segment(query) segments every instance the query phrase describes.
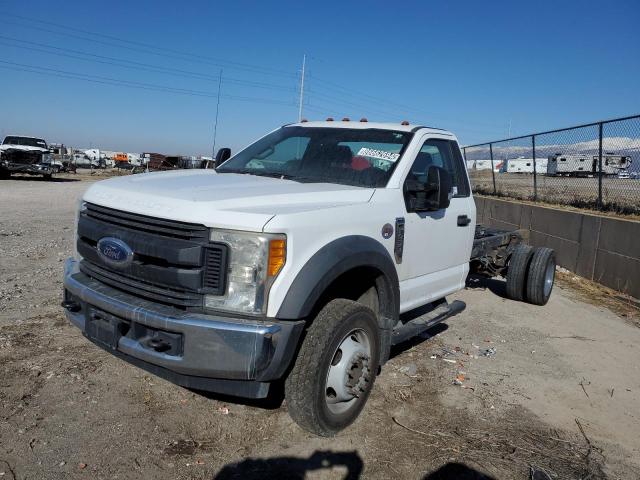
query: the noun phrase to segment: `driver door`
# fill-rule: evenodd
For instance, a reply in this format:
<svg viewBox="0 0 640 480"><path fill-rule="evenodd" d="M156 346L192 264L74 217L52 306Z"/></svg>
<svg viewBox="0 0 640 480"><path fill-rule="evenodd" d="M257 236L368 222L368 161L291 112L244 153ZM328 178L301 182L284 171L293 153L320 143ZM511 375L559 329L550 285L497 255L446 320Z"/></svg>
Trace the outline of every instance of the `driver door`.
<svg viewBox="0 0 640 480"><path fill-rule="evenodd" d="M475 204L472 197L464 163L457 142L444 136L441 138L433 137L425 139L404 181L411 177L426 182L427 170L432 165L444 168L451 176L452 182L451 201L449 207L434 211L410 211L405 201L405 224L403 260L398 269L401 285L401 312L407 311L443 297L464 287L475 230Z"/></svg>

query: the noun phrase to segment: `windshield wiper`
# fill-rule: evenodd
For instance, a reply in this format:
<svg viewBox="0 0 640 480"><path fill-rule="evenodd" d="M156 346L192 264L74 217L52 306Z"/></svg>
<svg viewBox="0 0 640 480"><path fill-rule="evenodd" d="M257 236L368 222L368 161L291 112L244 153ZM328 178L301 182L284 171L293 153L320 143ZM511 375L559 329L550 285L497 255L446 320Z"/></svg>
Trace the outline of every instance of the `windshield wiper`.
<svg viewBox="0 0 640 480"><path fill-rule="evenodd" d="M278 178L290 180L296 180L296 177L293 175L285 173L272 171L272 172L266 171L268 172L264 172L258 171L256 172L247 172L247 173L258 176L261 176L273 178Z"/></svg>
<svg viewBox="0 0 640 480"><path fill-rule="evenodd" d="M273 178L278 178L290 180L297 181L297 177L293 175L286 173L271 171L252 171L242 170L236 169L238 170L222 170L217 173L226 173L243 174L248 175L261 176Z"/></svg>
<svg viewBox="0 0 640 480"><path fill-rule="evenodd" d="M287 180L291 180L300 183L327 183L320 178L308 176L294 175L286 173L271 171L250 171L238 169L229 169L227 170L218 171L218 173L229 173L247 175L263 176L265 177L286 179Z"/></svg>

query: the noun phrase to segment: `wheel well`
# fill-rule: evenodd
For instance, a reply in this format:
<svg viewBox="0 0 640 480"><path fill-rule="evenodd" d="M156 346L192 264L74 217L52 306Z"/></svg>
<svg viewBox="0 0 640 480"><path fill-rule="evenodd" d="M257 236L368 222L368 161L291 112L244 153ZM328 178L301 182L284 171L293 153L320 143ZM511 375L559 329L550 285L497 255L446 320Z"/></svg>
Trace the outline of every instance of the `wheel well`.
<svg viewBox="0 0 640 480"><path fill-rule="evenodd" d="M393 293L393 287L386 275L375 267L367 266L362 266L350 269L334 279L324 291L314 306L310 317L311 321L326 304L335 299L341 298L356 301L370 307L376 315L381 330L382 352L383 364L388 358L388 353L390 346L390 336L391 330L397 321L399 315Z"/></svg>
<svg viewBox="0 0 640 480"><path fill-rule="evenodd" d="M371 308L377 315L380 310L376 285L376 278L383 274L373 267L358 267L347 271L336 278L332 282L324 291L314 306L313 310L314 316L318 312L330 301L337 298L342 298L356 301L360 301Z"/></svg>

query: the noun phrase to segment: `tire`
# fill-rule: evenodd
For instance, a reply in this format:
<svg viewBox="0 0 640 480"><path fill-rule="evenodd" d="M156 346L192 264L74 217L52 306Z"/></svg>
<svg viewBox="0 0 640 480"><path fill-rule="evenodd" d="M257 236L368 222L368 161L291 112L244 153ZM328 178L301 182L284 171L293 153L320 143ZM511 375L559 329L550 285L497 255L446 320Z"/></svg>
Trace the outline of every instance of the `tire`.
<svg viewBox="0 0 640 480"><path fill-rule="evenodd" d="M330 302L321 310L307 330L294 366L285 383L285 397L289 414L298 425L309 432L322 436L332 436L352 423L361 412L372 390L380 361L380 343L379 328L375 313L369 308L351 300L337 299ZM339 402L340 396L346 400ZM342 378L346 381L335 381Z"/></svg>
<svg viewBox="0 0 640 480"><path fill-rule="evenodd" d="M545 305L548 301L554 285L556 261L555 260L555 254L553 250L548 248L535 248L528 270L526 286L526 300L530 303L536 305Z"/></svg>
<svg viewBox="0 0 640 480"><path fill-rule="evenodd" d="M52 180L53 176L53 174L51 173L45 173L47 174L43 174L43 178L48 181Z"/></svg>
<svg viewBox="0 0 640 480"><path fill-rule="evenodd" d="M506 291L507 297L513 300L521 301L525 299L528 267L534 250L529 246L524 244L518 244L515 248L509 261L507 274Z"/></svg>

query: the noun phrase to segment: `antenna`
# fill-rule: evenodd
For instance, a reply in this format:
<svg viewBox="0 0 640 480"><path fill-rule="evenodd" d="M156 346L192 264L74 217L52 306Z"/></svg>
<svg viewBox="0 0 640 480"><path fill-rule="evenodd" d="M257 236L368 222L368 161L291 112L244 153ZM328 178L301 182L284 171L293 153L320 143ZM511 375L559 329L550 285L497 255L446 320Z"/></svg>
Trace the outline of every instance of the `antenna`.
<svg viewBox="0 0 640 480"><path fill-rule="evenodd" d="M215 154L216 154L215 150L216 142L217 129L218 119L220 100L221 91L222 77L223 70L221 68L219 78L219 83L217 97L216 112L215 117L214 130L213 139L212 156L215 160Z"/></svg>
<svg viewBox="0 0 640 480"><path fill-rule="evenodd" d="M302 69L301 74L301 82L299 102L299 112L298 121L299 123L302 119L303 112L304 90L305 73L306 59L306 54L304 54L303 57Z"/></svg>

